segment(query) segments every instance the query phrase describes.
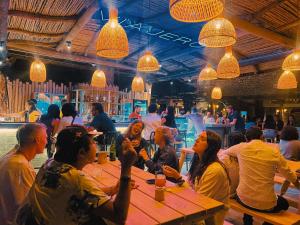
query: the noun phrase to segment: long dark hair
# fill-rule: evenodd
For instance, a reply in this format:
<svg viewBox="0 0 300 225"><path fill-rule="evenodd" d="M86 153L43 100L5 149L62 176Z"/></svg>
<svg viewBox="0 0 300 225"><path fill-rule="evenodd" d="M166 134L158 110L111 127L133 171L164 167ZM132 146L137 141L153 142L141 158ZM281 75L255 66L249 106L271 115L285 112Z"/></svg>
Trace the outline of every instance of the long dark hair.
<svg viewBox="0 0 300 225"><path fill-rule="evenodd" d="M288 118L287 125L288 126L295 126L295 119L294 115L290 114ZM293 122L291 124L289 117L292 117L293 118Z"/></svg>
<svg viewBox="0 0 300 225"><path fill-rule="evenodd" d="M274 116L268 115L267 114L266 119L264 123L264 129L275 129L276 127L276 123L273 117Z"/></svg>
<svg viewBox="0 0 300 225"><path fill-rule="evenodd" d="M53 119L59 119L60 117L60 110L58 106L59 105L54 104L50 104L52 105L49 105L46 116L48 117L46 118Z"/></svg>
<svg viewBox="0 0 300 225"><path fill-rule="evenodd" d="M200 160L199 155L195 153L193 157L191 167L189 171L190 177L190 182L194 184L197 177L201 178L208 166L214 162L220 162L223 167L224 167L220 161L219 160L217 154L219 151L221 147L221 139L219 135L214 132L208 130L206 131L207 137L207 142L208 146L207 148L204 152Z"/></svg>
<svg viewBox="0 0 300 225"><path fill-rule="evenodd" d="M132 138L131 132L132 130L133 125L138 124L136 123L141 123L142 125L142 130L144 129L145 125L143 121L141 120L134 120L129 126L126 132L125 133L125 137L128 138Z"/></svg>

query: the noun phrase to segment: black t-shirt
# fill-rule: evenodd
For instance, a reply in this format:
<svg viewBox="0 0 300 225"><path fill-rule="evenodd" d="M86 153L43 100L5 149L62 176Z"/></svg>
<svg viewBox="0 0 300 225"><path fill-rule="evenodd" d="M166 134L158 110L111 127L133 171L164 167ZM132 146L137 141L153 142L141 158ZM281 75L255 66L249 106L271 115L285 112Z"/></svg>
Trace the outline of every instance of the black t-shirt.
<svg viewBox="0 0 300 225"><path fill-rule="evenodd" d="M107 115L106 113L101 113L97 115L96 115L93 119L90 125L94 127L97 131L103 132L105 134L109 132L116 132L115 126L112 121Z"/></svg>
<svg viewBox="0 0 300 225"><path fill-rule="evenodd" d="M235 119L237 119L237 121L235 125L235 131L239 131L243 132L245 129L245 125L244 121L239 112L235 111L234 112L229 114L228 117L229 121L231 122Z"/></svg>
<svg viewBox="0 0 300 225"><path fill-rule="evenodd" d="M134 148L137 153L138 157L136 163L135 161L134 166L140 168L140 169L144 169L144 165L145 163L144 159L140 156L139 157L139 152L143 149L148 150L148 146L149 146L147 141L143 138L141 138L139 146L135 147ZM124 139L124 137L123 135L119 135L117 138L116 143L116 153L117 157L120 157L120 154L122 150L122 143ZM130 141L134 140L130 138L129 138Z"/></svg>

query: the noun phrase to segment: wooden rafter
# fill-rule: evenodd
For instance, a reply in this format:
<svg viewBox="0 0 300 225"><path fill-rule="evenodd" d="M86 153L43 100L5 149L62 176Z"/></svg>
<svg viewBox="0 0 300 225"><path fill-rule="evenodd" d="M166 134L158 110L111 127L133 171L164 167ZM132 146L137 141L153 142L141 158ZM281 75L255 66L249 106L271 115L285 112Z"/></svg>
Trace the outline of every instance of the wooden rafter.
<svg viewBox="0 0 300 225"><path fill-rule="evenodd" d="M117 68L130 71L135 71L136 69L137 68L133 67L114 62L110 62L95 58L93 58L82 56L74 55L66 53L58 52L54 50L47 49L30 46L22 44L8 43L8 48L12 50L34 54L40 55L45 57L49 57L51 58L67 60L84 63L93 63L99 65L110 67Z"/></svg>
<svg viewBox="0 0 300 225"><path fill-rule="evenodd" d="M47 43L34 41L24 40L13 39L9 39L8 42L9 43L15 44L19 44L33 46L43 47L47 48L51 48L55 47L55 43Z"/></svg>
<svg viewBox="0 0 300 225"><path fill-rule="evenodd" d="M95 44L101 30L100 28L93 36L89 44L86 48L84 52L84 55L87 56L89 51L92 49Z"/></svg>
<svg viewBox="0 0 300 225"><path fill-rule="evenodd" d="M227 18L232 22L234 26L246 31L258 37L260 37L279 44L289 48L294 48L295 46L295 40L293 40L287 37L281 35L277 33L255 25L247 21L241 19L235 16L231 16Z"/></svg>
<svg viewBox="0 0 300 225"><path fill-rule="evenodd" d="M73 16L54 16L44 15L33 13L20 11L14 10L10 10L8 13L9 16L23 17L23 18L35 20L41 20L49 22L71 22L75 23L77 19L77 17Z"/></svg>
<svg viewBox="0 0 300 225"><path fill-rule="evenodd" d="M10 32L19 34L24 35L28 35L32 37L33 38L62 38L63 34L53 34L39 33L31 32L18 29L8 28L7 31Z"/></svg>
<svg viewBox="0 0 300 225"><path fill-rule="evenodd" d="M286 0L277 0L267 5L255 13L254 13L252 17L254 18L252 19L257 19L263 15L268 11L280 4L281 2L288 1Z"/></svg>
<svg viewBox="0 0 300 225"><path fill-rule="evenodd" d="M300 25L300 21L298 18L297 20L291 23L284 25L281 26L276 29L278 31L284 31L289 29Z"/></svg>
<svg viewBox="0 0 300 225"><path fill-rule="evenodd" d="M80 31L88 22L92 17L97 10L98 10L98 6L97 1L94 1L90 6L83 14L78 20L71 30L64 38L59 44L56 48L57 51L62 51L64 48L66 41L72 41L77 36Z"/></svg>
<svg viewBox="0 0 300 225"><path fill-rule="evenodd" d="M8 12L9 4L9 0L1 0L0 3L0 41L4 41L5 42L7 38L7 22Z"/></svg>

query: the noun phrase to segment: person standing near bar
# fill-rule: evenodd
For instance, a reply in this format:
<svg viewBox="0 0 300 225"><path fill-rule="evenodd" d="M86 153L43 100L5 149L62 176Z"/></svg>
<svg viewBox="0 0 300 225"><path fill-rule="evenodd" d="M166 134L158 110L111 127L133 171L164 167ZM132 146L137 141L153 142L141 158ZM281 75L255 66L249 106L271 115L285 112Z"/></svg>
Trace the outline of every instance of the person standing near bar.
<svg viewBox="0 0 300 225"><path fill-rule="evenodd" d="M10 225L13 221L18 208L25 198L35 179L35 172L30 162L38 154L42 154L47 143L47 135L45 126L37 123L31 123L22 126L18 129L17 134L18 145L8 153L0 158L0 220L1 225Z"/></svg>
<svg viewBox="0 0 300 225"><path fill-rule="evenodd" d="M228 114L229 124L229 125L233 127L235 132L242 132L242 134L245 130L245 125L244 121L239 112L234 110L233 106L229 105L226 109Z"/></svg>
<svg viewBox="0 0 300 225"><path fill-rule="evenodd" d="M143 136L148 142L150 139L151 133L155 131L161 124L161 118L157 113L157 108L156 104L151 104L148 108L148 114L144 117L142 121L144 122L145 126L144 133L143 131Z"/></svg>
<svg viewBox="0 0 300 225"><path fill-rule="evenodd" d="M133 120L137 119L141 119L140 110L141 112L141 107L139 105L135 105L137 106L134 106L134 110L129 116L129 120L133 121Z"/></svg>

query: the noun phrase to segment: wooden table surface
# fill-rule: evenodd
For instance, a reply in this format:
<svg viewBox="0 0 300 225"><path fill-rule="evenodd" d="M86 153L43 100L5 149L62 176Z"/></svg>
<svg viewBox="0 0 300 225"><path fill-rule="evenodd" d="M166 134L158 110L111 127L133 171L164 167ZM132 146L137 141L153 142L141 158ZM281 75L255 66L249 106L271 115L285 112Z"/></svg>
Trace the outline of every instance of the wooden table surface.
<svg viewBox="0 0 300 225"><path fill-rule="evenodd" d="M126 224L132 225L175 224L192 224L192 223L212 216L224 207L223 203L218 202L201 194L198 194L186 185L179 187L173 183L166 181L165 201L159 202L154 199L155 191L155 187L146 183L146 179L154 179L154 175L135 167L132 167L132 177L139 186L138 189L132 190L129 211ZM115 184L118 180L120 176L120 161L111 162L109 161L104 164L98 164L96 163L87 165L83 170L83 171L97 181L102 186L110 186Z"/></svg>

